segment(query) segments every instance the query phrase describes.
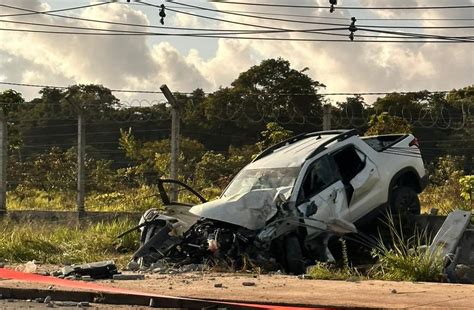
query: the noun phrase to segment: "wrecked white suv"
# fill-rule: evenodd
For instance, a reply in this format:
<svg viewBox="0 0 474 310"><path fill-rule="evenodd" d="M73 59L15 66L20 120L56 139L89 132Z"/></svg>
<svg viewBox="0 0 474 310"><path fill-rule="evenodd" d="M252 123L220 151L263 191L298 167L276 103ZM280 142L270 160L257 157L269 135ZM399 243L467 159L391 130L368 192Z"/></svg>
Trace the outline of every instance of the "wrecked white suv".
<svg viewBox="0 0 474 310"><path fill-rule="evenodd" d="M356 227L385 207L389 207L393 213L420 213L420 205L417 195L424 189L426 179L425 170L416 138L409 134L385 135L360 138L355 130L337 130L316 132L298 135L268 148L241 170L224 191L219 199L207 202L189 187L182 185L199 197L203 203L192 206L170 201L160 181L159 187L168 215L161 214L155 209L147 211L141 219L139 227L142 231L140 249L133 255L133 260L148 265L161 259L182 265L226 262L235 267L250 262L268 268L282 269L297 274L304 272L305 265L319 261L329 261L334 260L328 248L329 237L358 231ZM161 180L176 183L180 182L169 180Z"/></svg>

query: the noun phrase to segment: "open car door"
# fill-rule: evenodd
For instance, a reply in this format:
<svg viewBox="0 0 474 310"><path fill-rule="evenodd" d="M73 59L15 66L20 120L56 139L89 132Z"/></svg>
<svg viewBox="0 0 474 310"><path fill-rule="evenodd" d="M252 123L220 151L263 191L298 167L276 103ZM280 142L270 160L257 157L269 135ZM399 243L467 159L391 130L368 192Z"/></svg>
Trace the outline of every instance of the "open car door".
<svg viewBox="0 0 474 310"><path fill-rule="evenodd" d="M308 237L320 231L320 230L308 226L318 226L317 218L334 218L347 219L349 216L349 211L345 189L336 165L330 156L327 155L315 160L307 169L298 197L299 204L298 209L304 216L309 218L304 220L307 225Z"/></svg>
<svg viewBox="0 0 474 310"><path fill-rule="evenodd" d="M374 195L378 195L381 191L372 191L373 187L376 186L380 179L376 166L367 156L352 145L347 145L342 148L332 153L331 156L339 169L346 192L351 217L350 220L353 221L366 214L371 210L366 210L366 206L371 205L378 205L373 201L378 201L380 197L374 197Z"/></svg>

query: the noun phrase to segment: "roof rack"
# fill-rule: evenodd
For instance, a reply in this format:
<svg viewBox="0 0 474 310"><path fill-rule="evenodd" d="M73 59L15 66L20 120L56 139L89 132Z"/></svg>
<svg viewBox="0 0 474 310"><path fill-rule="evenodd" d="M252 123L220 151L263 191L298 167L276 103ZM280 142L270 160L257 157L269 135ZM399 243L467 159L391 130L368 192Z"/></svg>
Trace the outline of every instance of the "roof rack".
<svg viewBox="0 0 474 310"><path fill-rule="evenodd" d="M349 130L347 130L341 133L334 137L329 139L316 148L315 150L308 155L306 159L307 159L311 158L325 149L327 145L335 141L339 142L347 139L358 134L357 130L353 129Z"/></svg>
<svg viewBox="0 0 474 310"><path fill-rule="evenodd" d="M276 144L271 146L263 151L254 158L251 162L254 162L272 153L276 150L284 146L292 144L306 138L324 135L332 135L336 134L337 135L326 142L321 146L314 151L321 149L320 148L325 146L329 143L333 141L342 137L346 137L343 139L339 141L341 141L353 135L357 135L357 131L353 129L349 130L350 129L344 129L342 130L331 130L306 133L299 134ZM314 152L312 152L310 157L312 156Z"/></svg>

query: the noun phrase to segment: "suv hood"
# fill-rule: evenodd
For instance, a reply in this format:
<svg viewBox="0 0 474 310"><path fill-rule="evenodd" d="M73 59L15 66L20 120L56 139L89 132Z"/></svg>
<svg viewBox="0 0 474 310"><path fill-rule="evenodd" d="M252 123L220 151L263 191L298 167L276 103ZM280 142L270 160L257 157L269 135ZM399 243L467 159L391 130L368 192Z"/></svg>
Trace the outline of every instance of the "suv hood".
<svg viewBox="0 0 474 310"><path fill-rule="evenodd" d="M254 190L246 193L222 198L192 207L189 212L197 216L229 223L244 227L251 230L255 230L263 228L268 220L277 213L276 199L279 195L288 196L291 191L291 187L283 187L285 188L273 189L275 188Z"/></svg>

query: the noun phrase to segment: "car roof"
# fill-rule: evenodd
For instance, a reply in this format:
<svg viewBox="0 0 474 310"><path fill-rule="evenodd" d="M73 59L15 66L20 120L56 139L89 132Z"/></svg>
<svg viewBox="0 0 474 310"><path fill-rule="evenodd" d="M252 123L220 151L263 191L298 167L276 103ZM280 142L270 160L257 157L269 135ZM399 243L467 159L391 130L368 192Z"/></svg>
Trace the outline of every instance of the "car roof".
<svg viewBox="0 0 474 310"><path fill-rule="evenodd" d="M317 148L338 136L338 134L326 134L324 135L308 136L290 144L284 145L276 149L271 153L249 164L245 169L271 168L298 167L302 165L310 155L314 153Z"/></svg>
<svg viewBox="0 0 474 310"><path fill-rule="evenodd" d="M331 130L300 134L285 140L268 148L259 154L254 158L253 162L246 166L245 169L273 168L298 167L302 165L307 159L316 155L325 149L330 144L334 142L339 142L354 136L358 134L355 129L344 129L340 130Z"/></svg>

